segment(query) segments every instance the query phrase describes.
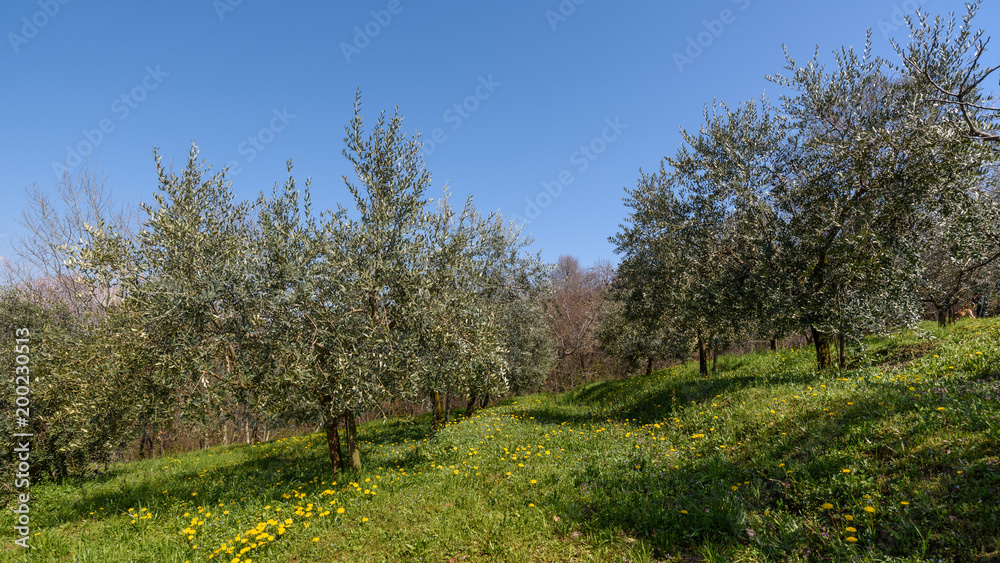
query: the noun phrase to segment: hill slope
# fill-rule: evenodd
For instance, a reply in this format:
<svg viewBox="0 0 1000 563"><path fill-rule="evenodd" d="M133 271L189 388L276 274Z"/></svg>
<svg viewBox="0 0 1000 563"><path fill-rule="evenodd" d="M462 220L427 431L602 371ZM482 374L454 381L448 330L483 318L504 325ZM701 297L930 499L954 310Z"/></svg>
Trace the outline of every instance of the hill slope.
<svg viewBox="0 0 1000 563"><path fill-rule="evenodd" d="M944 331L930 325L888 337L868 339L848 371L815 375L810 349L720 359L719 372L705 380L697 376L697 366L687 365L632 379L591 384L560 396L536 395L507 400L429 436L427 419L375 422L362 427L364 472L332 480L323 435L308 435L255 446L233 446L114 467L110 474L79 485L37 485L31 507L33 557L14 547L10 509L0 517L0 560L63 561L251 562L330 561L775 561L820 559L870 561L939 559L992 561L1000 559L1000 457L1000 321L964 321Z"/></svg>

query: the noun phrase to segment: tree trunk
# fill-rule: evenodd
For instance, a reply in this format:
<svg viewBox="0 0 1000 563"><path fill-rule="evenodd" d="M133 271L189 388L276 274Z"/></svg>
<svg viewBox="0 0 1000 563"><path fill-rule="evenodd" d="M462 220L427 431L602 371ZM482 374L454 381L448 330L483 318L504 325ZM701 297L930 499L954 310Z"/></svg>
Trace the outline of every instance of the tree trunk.
<svg viewBox="0 0 1000 563"><path fill-rule="evenodd" d="M477 395L474 393L472 393L469 398L466 411L466 417L467 419L471 418L474 412L476 407Z"/></svg>
<svg viewBox="0 0 1000 563"><path fill-rule="evenodd" d="M772 338L771 340L770 338L770 350L772 351L776 351L777 349L777 340L776 338Z"/></svg>
<svg viewBox="0 0 1000 563"><path fill-rule="evenodd" d="M152 456L154 447L152 437L148 429L148 427L143 433L140 443L139 456L142 460Z"/></svg>
<svg viewBox="0 0 1000 563"><path fill-rule="evenodd" d="M838 334L838 360L840 369L846 369L846 339L845 334L842 332Z"/></svg>
<svg viewBox="0 0 1000 563"><path fill-rule="evenodd" d="M256 444L260 442L260 437L258 431L258 425L256 420L253 421L252 430L251 443Z"/></svg>
<svg viewBox="0 0 1000 563"><path fill-rule="evenodd" d="M436 391L431 392L433 417L432 420L432 430L436 431L440 429L443 417L442 406L442 398L440 392Z"/></svg>
<svg viewBox="0 0 1000 563"><path fill-rule="evenodd" d="M937 309L937 320L939 327L944 328L947 326L948 320L948 309L944 307L939 306Z"/></svg>
<svg viewBox="0 0 1000 563"><path fill-rule="evenodd" d="M330 458L335 477L341 469L343 464L343 460L341 451L337 417L327 415L324 425Z"/></svg>
<svg viewBox="0 0 1000 563"><path fill-rule="evenodd" d="M361 466L360 450L357 440L356 418L350 410L343 414L347 446L347 460L349 461L351 469L356 472L360 472Z"/></svg>
<svg viewBox="0 0 1000 563"><path fill-rule="evenodd" d="M810 327L812 339L815 345L817 357L817 366L820 371L832 368L832 362L830 346L830 334L818 331L814 326Z"/></svg>
<svg viewBox="0 0 1000 563"><path fill-rule="evenodd" d="M648 358L647 363L645 374L647 376L651 375L653 362L653 358Z"/></svg>
<svg viewBox="0 0 1000 563"><path fill-rule="evenodd" d="M707 377L708 373L707 364L707 353L706 344L704 341L701 330L696 330L699 363L699 374L704 377Z"/></svg>
<svg viewBox="0 0 1000 563"><path fill-rule="evenodd" d="M482 400L480 404L480 408L486 408L488 405L490 401L490 396L487 394L482 397Z"/></svg>

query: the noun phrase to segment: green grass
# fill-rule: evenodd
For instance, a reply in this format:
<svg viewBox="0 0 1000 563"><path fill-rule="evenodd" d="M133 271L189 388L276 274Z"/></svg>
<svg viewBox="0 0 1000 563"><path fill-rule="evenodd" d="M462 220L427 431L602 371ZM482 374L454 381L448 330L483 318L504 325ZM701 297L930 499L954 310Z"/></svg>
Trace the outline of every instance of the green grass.
<svg viewBox="0 0 1000 563"><path fill-rule="evenodd" d="M640 377L589 384L562 395L535 395L510 399L429 436L427 419L379 421L361 427L365 471L333 480L322 435L307 435L254 446L232 446L113 467L108 475L79 484L36 485L31 508L32 556L13 547L11 510L0 516L0 561L118 562L253 561L263 562L350 561L923 561L999 561L1000 553L1000 321L964 321L945 331L932 326L868 340L847 371L815 374L811 349L720 358L718 374L702 379L691 364Z"/></svg>

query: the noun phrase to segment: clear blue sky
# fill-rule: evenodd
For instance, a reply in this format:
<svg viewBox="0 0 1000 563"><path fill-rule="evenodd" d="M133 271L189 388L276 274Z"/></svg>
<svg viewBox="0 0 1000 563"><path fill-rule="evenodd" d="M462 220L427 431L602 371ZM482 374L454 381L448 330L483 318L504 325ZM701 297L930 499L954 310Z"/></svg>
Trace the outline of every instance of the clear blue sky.
<svg viewBox="0 0 1000 563"><path fill-rule="evenodd" d="M425 163L433 175L432 197L448 182L458 202L471 192L479 208L532 219L526 227L549 262L569 253L588 265L598 259L617 260L608 239L624 219L623 187L634 186L640 169L654 169L680 146L679 127L697 128L704 104L715 98L732 103L766 94L775 101L781 91L763 78L784 68L783 42L800 61L810 58L817 45L823 57L843 45L862 47L866 28L872 26L876 52L893 58L886 34L905 39L904 28L895 29L901 13L919 7L935 14L964 9L956 0L845 0L837 2L778 0L633 1L557 0L482 2L392 0L271 2L248 0L173 0L169 2L85 2L81 0L6 0L0 6L3 127L0 145L0 256L9 255L11 239L22 231L15 221L25 204L24 188L34 183L51 191L57 180L54 165L81 170L67 147L87 151L90 168L103 168L118 198L149 201L156 185L151 149L158 146L166 161L182 165L192 140L197 140L203 158L215 167L231 164L235 192L248 200L285 178L285 160L293 159L298 179L313 178L314 205L324 209L349 200L340 175L352 173L340 152L356 89L361 87L366 120L397 106L409 131L420 131L428 143ZM979 14L978 27L1000 30L1000 2L989 1ZM1000 60L997 46L987 62Z"/></svg>

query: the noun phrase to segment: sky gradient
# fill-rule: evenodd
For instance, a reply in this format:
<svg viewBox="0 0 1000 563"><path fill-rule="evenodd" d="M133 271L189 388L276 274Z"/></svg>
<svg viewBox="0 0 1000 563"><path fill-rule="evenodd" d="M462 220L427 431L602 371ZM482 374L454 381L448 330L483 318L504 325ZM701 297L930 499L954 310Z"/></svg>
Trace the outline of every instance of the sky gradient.
<svg viewBox="0 0 1000 563"><path fill-rule="evenodd" d="M8 256L29 185L53 191L60 171L102 170L118 199L150 202L157 185L151 150L158 146L165 162L182 166L193 140L213 169L229 165L235 193L248 200L286 179L285 162L292 158L298 181L311 177L314 207L326 209L349 200L341 175L354 176L341 152L356 90L360 88L366 124L397 107L409 132L419 131L425 143L425 164L433 175L432 198L447 184L458 205L471 193L478 208L520 218L547 262L569 253L586 265L600 259L618 262L609 239L624 219L623 188L634 186L640 170L653 170L680 146L679 127L698 128L705 104L715 99L733 104L765 94L774 102L784 92L764 78L784 70L783 43L799 61L809 60L817 47L824 62L840 46L864 47L866 28L871 27L875 53L896 61L888 38L907 39L900 17L918 7L933 14L965 10L959 0L846 0L838 2L779 0L631 1L559 0L488 2L369 0L354 2L269 2L246 0L181 0L154 3L65 0L10 0L0 4L3 128L0 147L0 256ZM986 30L1000 29L1000 2L986 3L975 23ZM985 62L996 64L1000 51L995 47Z"/></svg>

